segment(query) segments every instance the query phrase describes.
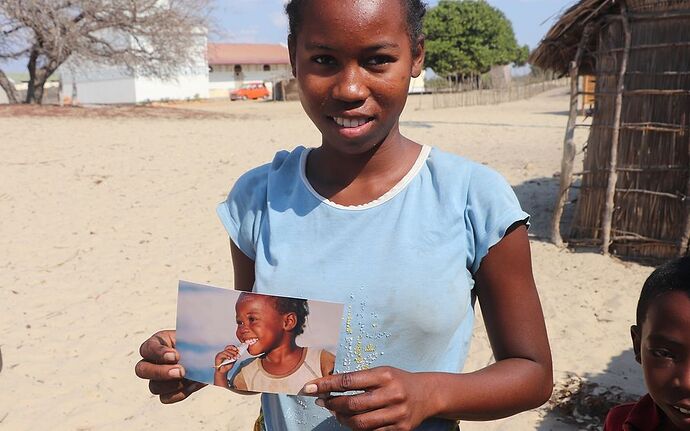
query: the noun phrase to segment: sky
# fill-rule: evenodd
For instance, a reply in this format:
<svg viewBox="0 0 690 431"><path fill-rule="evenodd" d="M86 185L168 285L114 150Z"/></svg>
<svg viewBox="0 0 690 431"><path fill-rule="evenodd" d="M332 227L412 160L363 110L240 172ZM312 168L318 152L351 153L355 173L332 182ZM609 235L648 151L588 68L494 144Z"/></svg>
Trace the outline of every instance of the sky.
<svg viewBox="0 0 690 431"><path fill-rule="evenodd" d="M221 30L218 35L214 35L215 39L230 42L285 43L287 35L287 20L283 12L284 0L216 0L216 16L217 24ZM487 0L491 5L501 10L513 24L514 31L520 45L527 44L531 49L535 47L565 7L573 4L574 0ZM439 0L426 0L430 6L436 5Z"/></svg>
<svg viewBox="0 0 690 431"><path fill-rule="evenodd" d="M217 29L210 37L212 41L235 43L285 43L287 36L287 19L283 11L285 0L215 0L215 8L212 15ZM574 3L574 0L487 0L491 5L501 10L512 23L519 45L527 44L532 50L564 9ZM25 62L13 62L5 66L5 70L12 72L20 72L25 70ZM430 7L436 5L439 0L427 0Z"/></svg>

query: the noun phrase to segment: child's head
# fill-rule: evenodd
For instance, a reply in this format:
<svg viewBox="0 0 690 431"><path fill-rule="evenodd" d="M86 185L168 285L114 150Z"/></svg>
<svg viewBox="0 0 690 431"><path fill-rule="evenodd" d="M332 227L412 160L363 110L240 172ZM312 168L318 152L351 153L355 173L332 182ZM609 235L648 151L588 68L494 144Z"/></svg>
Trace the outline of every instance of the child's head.
<svg viewBox="0 0 690 431"><path fill-rule="evenodd" d="M255 355L262 353L267 353L283 343L294 343L295 338L303 333L309 311L307 300L246 293L242 293L236 303L236 314L237 328L236 335L240 342L252 342L248 349L250 354Z"/></svg>
<svg viewBox="0 0 690 431"><path fill-rule="evenodd" d="M631 332L636 359L643 367L645 382L650 395L656 404L676 428L685 431L690 430L690 257L684 257L667 263L656 269L649 277L644 284L637 307L637 324L631 328Z"/></svg>
<svg viewBox="0 0 690 431"><path fill-rule="evenodd" d="M424 40L422 34L422 22L425 11L424 3L417 0L291 0L286 7L290 23L289 49L293 72L299 82L300 98L306 113L322 134L324 147L345 154L364 154L388 139L399 138L398 120L406 102L410 79L421 74L424 56Z"/></svg>

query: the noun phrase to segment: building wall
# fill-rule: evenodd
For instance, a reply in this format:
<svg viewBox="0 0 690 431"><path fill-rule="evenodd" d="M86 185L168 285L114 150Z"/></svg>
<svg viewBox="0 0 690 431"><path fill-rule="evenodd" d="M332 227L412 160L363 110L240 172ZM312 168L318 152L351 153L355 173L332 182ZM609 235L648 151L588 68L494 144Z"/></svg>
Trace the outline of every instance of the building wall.
<svg viewBox="0 0 690 431"><path fill-rule="evenodd" d="M243 83L252 82L265 82L271 92L271 83L291 76L291 69L289 65L285 64L270 64L270 71L264 71L264 65L246 64L241 66L241 73L235 73L235 65L211 65L212 71L209 72L209 97L228 97L228 92L240 87Z"/></svg>
<svg viewBox="0 0 690 431"><path fill-rule="evenodd" d="M99 104L120 104L135 103L136 99L135 84L134 78L130 77L121 77L117 78L92 80L84 80L76 79L77 84L76 101L72 100L74 80L63 79L63 99L68 103Z"/></svg>

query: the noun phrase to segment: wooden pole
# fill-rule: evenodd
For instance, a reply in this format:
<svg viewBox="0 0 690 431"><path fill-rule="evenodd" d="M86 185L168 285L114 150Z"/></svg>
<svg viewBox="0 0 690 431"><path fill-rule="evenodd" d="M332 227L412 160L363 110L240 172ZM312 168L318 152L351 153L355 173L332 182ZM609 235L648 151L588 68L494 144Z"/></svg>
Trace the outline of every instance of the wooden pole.
<svg viewBox="0 0 690 431"><path fill-rule="evenodd" d="M625 79L631 43L631 32L627 15L627 10L625 2L621 0L620 5L620 21L622 25L625 39L624 45L618 77L613 123L614 127L612 133L607 186L604 212L601 225L602 233L602 253L608 256L611 243L611 234L617 178L617 162L622 110L622 105L623 93L625 89Z"/></svg>
<svg viewBox="0 0 690 431"><path fill-rule="evenodd" d="M576 147L574 141L574 134L577 122L578 87L579 65L581 61L583 53L587 46L592 28L590 23L585 28L577 49L575 59L569 64L571 82L569 119L567 124L563 147L559 193L557 197L551 224L551 241L560 248L564 245L560 231L560 223L565 204L567 200L569 190L572 184L573 165L576 153Z"/></svg>
<svg viewBox="0 0 690 431"><path fill-rule="evenodd" d="M688 247L690 240L690 162L689 160L688 169L688 176L686 188L686 195L684 200L685 204L685 224L683 232L679 246L678 256L682 257L688 254ZM688 155L690 160L690 132L685 135L688 139ZM685 125L687 118L684 118L681 124Z"/></svg>

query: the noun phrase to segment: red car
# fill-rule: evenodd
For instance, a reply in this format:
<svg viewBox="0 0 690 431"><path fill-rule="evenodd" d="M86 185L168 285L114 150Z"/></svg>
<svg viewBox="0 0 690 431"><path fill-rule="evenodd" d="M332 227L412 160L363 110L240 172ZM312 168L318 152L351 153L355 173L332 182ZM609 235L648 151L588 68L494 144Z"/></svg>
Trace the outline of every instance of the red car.
<svg viewBox="0 0 690 431"><path fill-rule="evenodd" d="M267 98L269 95L268 89L266 87L263 83L248 83L243 85L238 89L230 91L230 100L245 100L250 99L255 100L261 98Z"/></svg>

